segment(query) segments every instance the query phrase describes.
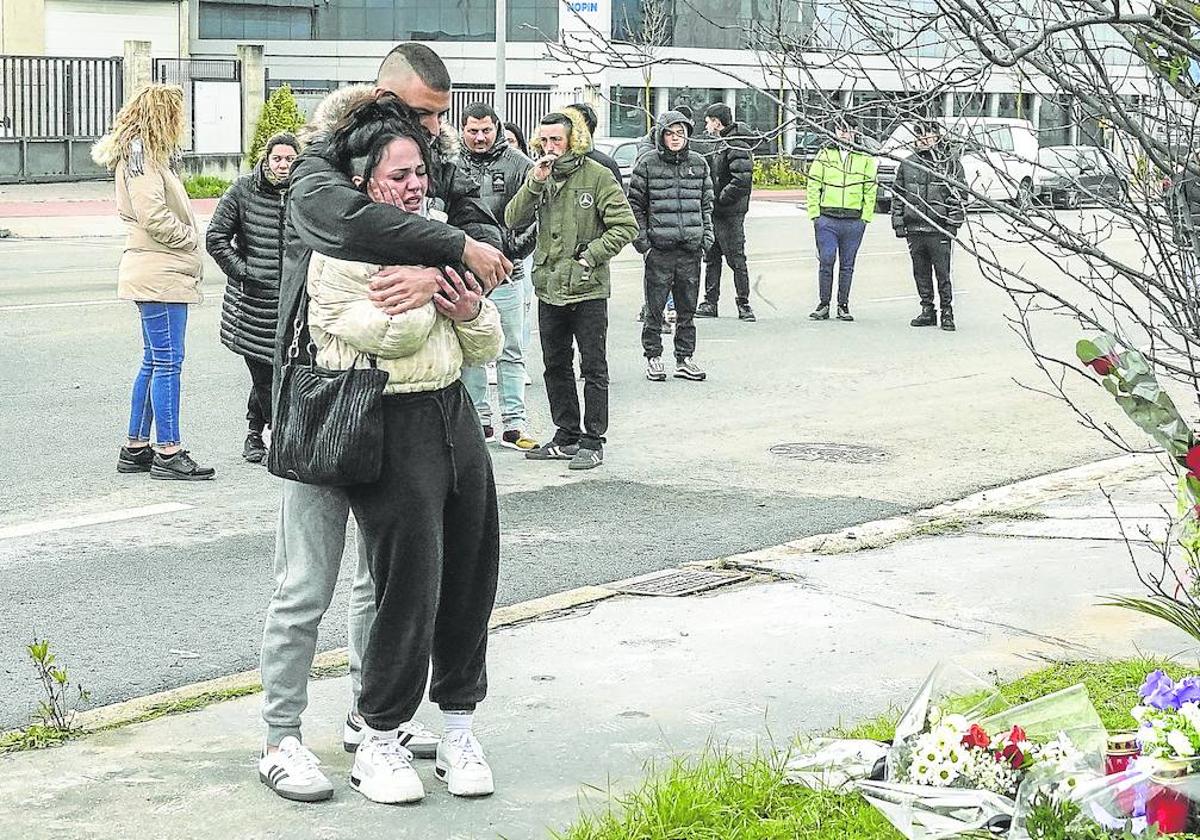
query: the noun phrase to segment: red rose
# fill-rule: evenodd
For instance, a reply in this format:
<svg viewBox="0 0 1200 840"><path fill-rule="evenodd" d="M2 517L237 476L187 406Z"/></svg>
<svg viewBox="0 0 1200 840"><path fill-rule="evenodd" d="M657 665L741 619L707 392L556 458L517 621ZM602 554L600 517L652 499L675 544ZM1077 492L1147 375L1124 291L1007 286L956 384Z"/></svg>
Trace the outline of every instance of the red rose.
<svg viewBox="0 0 1200 840"><path fill-rule="evenodd" d="M1024 730L1018 726L1014 726L1009 736L1010 743L1014 744L1018 744L1027 740L1027 736Z"/></svg>
<svg viewBox="0 0 1200 840"><path fill-rule="evenodd" d="M1200 445L1194 445L1187 452L1184 459L1185 464L1188 468L1189 474L1194 476L1200 479Z"/></svg>
<svg viewBox="0 0 1200 840"><path fill-rule="evenodd" d="M1098 357L1086 363L1089 366L1100 376L1106 376L1115 370L1119 363L1119 359L1111 353L1105 356Z"/></svg>
<svg viewBox="0 0 1200 840"><path fill-rule="evenodd" d="M990 745L991 740L987 733L977 724L973 724L962 738L962 744L969 748L981 748L985 749Z"/></svg>
<svg viewBox="0 0 1200 840"><path fill-rule="evenodd" d="M1014 770L1019 769L1025 764L1025 756L1018 746L1014 742L1005 747L1001 754L1003 760L1007 761Z"/></svg>

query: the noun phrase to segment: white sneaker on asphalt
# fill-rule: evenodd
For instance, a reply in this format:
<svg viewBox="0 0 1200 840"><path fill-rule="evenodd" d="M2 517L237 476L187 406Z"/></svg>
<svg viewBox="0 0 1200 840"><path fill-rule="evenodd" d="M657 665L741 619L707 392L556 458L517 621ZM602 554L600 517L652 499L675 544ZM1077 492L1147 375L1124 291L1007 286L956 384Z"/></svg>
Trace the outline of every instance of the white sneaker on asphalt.
<svg viewBox="0 0 1200 840"><path fill-rule="evenodd" d="M383 736L372 734L367 737L356 751L350 775L351 786L367 798L380 804L394 804L418 802L426 796L423 785L411 763L413 754L400 744L393 731Z"/></svg>
<svg viewBox="0 0 1200 840"><path fill-rule="evenodd" d="M307 802L323 801L332 797L334 791L331 782L319 769L319 759L294 736L286 736L276 751L268 753L265 748L259 762L259 780L283 798L294 801Z"/></svg>
<svg viewBox="0 0 1200 840"><path fill-rule="evenodd" d="M403 724L399 727L397 741L417 758L434 758L441 737L415 720ZM345 752L354 753L365 739L365 722L356 712L349 712L343 728L343 745Z"/></svg>
<svg viewBox="0 0 1200 840"><path fill-rule="evenodd" d="M485 758L483 749L473 733L469 732L448 733L438 746L435 768L435 775L448 785L448 790L452 795L464 797L477 797L492 795L495 789L492 771Z"/></svg>

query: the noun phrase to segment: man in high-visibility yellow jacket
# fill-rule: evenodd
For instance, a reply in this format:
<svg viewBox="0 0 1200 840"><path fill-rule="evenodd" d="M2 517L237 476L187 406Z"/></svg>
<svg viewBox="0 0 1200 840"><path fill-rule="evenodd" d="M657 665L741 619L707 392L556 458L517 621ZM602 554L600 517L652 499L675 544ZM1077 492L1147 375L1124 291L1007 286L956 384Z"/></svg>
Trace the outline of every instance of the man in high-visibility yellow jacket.
<svg viewBox="0 0 1200 840"><path fill-rule="evenodd" d="M819 258L819 306L809 317L815 320L828 320L830 316L834 267L838 263L837 319L844 321L854 321L848 306L856 255L868 224L874 215L877 189L877 160L856 141L858 134L857 122L852 116L838 118L835 133L837 142L821 149L809 169L806 187L808 216L813 222Z"/></svg>

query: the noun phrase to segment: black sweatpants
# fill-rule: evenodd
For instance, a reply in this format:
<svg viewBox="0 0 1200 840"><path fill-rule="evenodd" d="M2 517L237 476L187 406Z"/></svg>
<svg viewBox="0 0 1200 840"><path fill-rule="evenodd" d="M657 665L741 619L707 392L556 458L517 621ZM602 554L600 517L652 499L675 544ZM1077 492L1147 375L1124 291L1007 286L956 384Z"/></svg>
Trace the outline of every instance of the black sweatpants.
<svg viewBox="0 0 1200 840"><path fill-rule="evenodd" d="M950 274L953 239L943 234L934 232L909 234L907 238L917 290L923 307L932 307L934 303L934 276L936 275L938 296L942 310L951 310L953 296Z"/></svg>
<svg viewBox="0 0 1200 840"><path fill-rule="evenodd" d="M745 250L745 213L732 216L713 218L715 241L708 251L706 259L705 294L705 301L716 306L720 297L720 283L722 272L722 257L728 263L733 273L737 304L749 303L750 288L747 261Z"/></svg>
<svg viewBox="0 0 1200 840"><path fill-rule="evenodd" d="M696 331L694 319L699 293L701 253L696 251L650 249L645 255L644 291L645 301L642 341L646 358L660 357L663 353L662 330L663 312L669 296L673 295L676 313L676 324L674 332L674 353L677 361L692 357L696 349Z"/></svg>
<svg viewBox="0 0 1200 840"><path fill-rule="evenodd" d="M606 299L584 301L566 306L556 306L539 300L539 329L545 369L544 378L552 419L557 428L553 442L561 446L576 444L585 449L600 449L605 441L608 424L608 388L609 382L606 348L608 316ZM584 386L584 404L582 429L574 366L576 344L579 350Z"/></svg>
<svg viewBox="0 0 1200 840"><path fill-rule="evenodd" d="M247 418L250 431L260 433L271 424L272 410L272 390L273 368L272 363L266 363L247 357L243 357L251 377L251 385L247 406Z"/></svg>
<svg viewBox="0 0 1200 840"><path fill-rule="evenodd" d="M486 653L489 620L495 600L499 560L499 532L496 491L490 458L483 439L478 416L460 381L440 391L384 397L384 440L381 476L374 484L348 487L351 509L365 540L374 579L377 612L362 659L362 689L357 707L370 727L386 731L412 719L421 702L432 662L431 700L446 710L471 710L486 696Z"/></svg>

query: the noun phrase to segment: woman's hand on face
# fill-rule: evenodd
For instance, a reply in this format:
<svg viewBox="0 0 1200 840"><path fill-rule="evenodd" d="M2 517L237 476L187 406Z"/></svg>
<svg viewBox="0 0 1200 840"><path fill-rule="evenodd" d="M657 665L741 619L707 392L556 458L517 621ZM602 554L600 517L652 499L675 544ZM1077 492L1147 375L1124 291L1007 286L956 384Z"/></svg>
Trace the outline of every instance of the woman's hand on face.
<svg viewBox="0 0 1200 840"><path fill-rule="evenodd" d="M368 183L368 196L373 202L388 204L401 209L405 209L400 191L396 189L393 183L389 181L380 181L372 177Z"/></svg>
<svg viewBox="0 0 1200 840"><path fill-rule="evenodd" d="M465 279L450 267L445 267L444 275L439 278L441 289L433 298L438 310L452 320L459 323L473 320L479 316L482 306L483 290L470 272L466 272Z"/></svg>

